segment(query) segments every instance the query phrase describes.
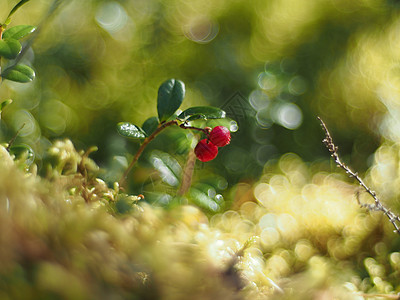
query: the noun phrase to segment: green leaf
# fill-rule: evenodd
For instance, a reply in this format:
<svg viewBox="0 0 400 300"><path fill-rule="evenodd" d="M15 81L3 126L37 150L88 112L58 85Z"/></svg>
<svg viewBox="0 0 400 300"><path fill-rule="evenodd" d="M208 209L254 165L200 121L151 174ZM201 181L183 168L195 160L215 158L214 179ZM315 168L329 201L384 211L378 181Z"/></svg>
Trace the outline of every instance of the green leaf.
<svg viewBox="0 0 400 300"><path fill-rule="evenodd" d="M152 134L157 128L159 124L158 119L157 117L150 117L143 123L142 128L148 136Z"/></svg>
<svg viewBox="0 0 400 300"><path fill-rule="evenodd" d="M10 38L18 40L30 34L35 31L36 27L29 25L18 25L13 27L12 27L3 32L3 38L5 39Z"/></svg>
<svg viewBox="0 0 400 300"><path fill-rule="evenodd" d="M19 41L15 39L11 38L6 38L1 40L0 41L0 56L2 56L6 58L7 59L12 59L16 58L21 51L22 47Z"/></svg>
<svg viewBox="0 0 400 300"><path fill-rule="evenodd" d="M221 210L221 208L219 204L212 198L206 193L196 188L192 187L189 192L190 197L193 202L200 207L209 211L215 213Z"/></svg>
<svg viewBox="0 0 400 300"><path fill-rule="evenodd" d="M158 91L157 108L159 120L160 122L164 122L175 113L175 112L180 106L184 98L185 94L185 86L183 82L175 79L169 79L163 83L160 87Z"/></svg>
<svg viewBox="0 0 400 300"><path fill-rule="evenodd" d="M23 83L30 82L35 78L35 74L34 70L29 67L29 66L21 64L19 64L6 69L1 75L4 78L13 81Z"/></svg>
<svg viewBox="0 0 400 300"><path fill-rule="evenodd" d="M128 122L121 122L117 124L117 130L119 134L125 137L137 139L141 139L146 138L146 135L142 128Z"/></svg>
<svg viewBox="0 0 400 300"><path fill-rule="evenodd" d="M182 169L180 165L176 159L169 154L158 150L154 150L151 155L150 160L154 168L158 171L162 181L166 183L171 186L175 187L179 186L182 173Z"/></svg>
<svg viewBox="0 0 400 300"><path fill-rule="evenodd" d="M20 145L11 146L9 152L11 153L10 154L14 155L16 159L21 159L23 158L26 165L29 166L33 163L35 158L35 154L33 150L30 146L22 144Z"/></svg>
<svg viewBox="0 0 400 300"><path fill-rule="evenodd" d="M201 114L195 114L193 115L192 115L185 119L184 120L188 122L191 121L202 119L204 120L208 118L205 115Z"/></svg>
<svg viewBox="0 0 400 300"><path fill-rule="evenodd" d="M185 119L190 118L190 120L201 119L218 119L225 118L226 116L226 112L218 108L209 106L199 106L197 107L192 107L182 112L178 117L178 118L182 120L187 120Z"/></svg>
<svg viewBox="0 0 400 300"><path fill-rule="evenodd" d="M13 102L12 99L8 99L4 101L0 104L0 113L2 112L5 107Z"/></svg>
<svg viewBox="0 0 400 300"><path fill-rule="evenodd" d="M21 0L20 2L16 4L12 10L10 12L5 23L7 26L10 23L11 19L10 19L11 17L21 6L31 0Z"/></svg>

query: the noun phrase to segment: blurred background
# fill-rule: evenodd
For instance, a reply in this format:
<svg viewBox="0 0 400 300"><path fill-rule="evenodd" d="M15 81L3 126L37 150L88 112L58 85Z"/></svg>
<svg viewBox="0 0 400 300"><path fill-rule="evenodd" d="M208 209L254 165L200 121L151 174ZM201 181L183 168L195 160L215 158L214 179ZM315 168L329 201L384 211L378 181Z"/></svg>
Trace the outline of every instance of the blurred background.
<svg viewBox="0 0 400 300"><path fill-rule="evenodd" d="M181 0L107 0L61 1L38 0L29 2L15 14L10 25L29 24L40 27L23 61L35 69L37 78L30 84L22 84L6 81L1 84L0 97L15 100L2 114L0 139L8 142L25 123L16 140L33 148L39 169L43 170L46 150L54 140L69 137L79 150L95 145L100 149L91 157L104 169L100 176L110 183L117 180L140 144L117 135L116 127L117 122L128 121L140 126L148 118L156 115L156 98L159 85L168 78L176 78L185 82L187 93L181 109L199 105L210 105L222 108L238 125L238 130L232 134L232 144L220 150L218 158L208 164L196 163L193 181L194 193L203 193L202 206L213 211L229 206L224 200L232 188L239 189L258 181L268 166L274 165L284 153L294 153L310 166L325 170L334 170L328 154L321 141L324 136L316 117L320 116L327 123L345 161L359 172L364 172L373 164L375 151L384 143L398 143L400 139L400 4L393 0L313 0L305 1L289 0L219 1ZM178 188L188 152L193 146L193 136L186 131L170 129L152 142L133 171L129 180L131 193L143 193L161 203L167 203ZM18 1L6 0L1 3L0 17L1 21ZM396 175L396 165L388 174Z"/></svg>

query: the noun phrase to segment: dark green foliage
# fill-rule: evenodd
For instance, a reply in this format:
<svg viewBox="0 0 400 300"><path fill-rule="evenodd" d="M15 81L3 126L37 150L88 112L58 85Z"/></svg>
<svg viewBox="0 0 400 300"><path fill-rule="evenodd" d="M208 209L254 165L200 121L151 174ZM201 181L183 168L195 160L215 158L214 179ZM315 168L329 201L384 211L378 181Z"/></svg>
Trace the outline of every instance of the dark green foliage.
<svg viewBox="0 0 400 300"><path fill-rule="evenodd" d="M157 106L158 116L160 123L167 121L176 111L180 106L185 96L185 86L183 82L179 80L174 79L170 79L162 83L158 91Z"/></svg>
<svg viewBox="0 0 400 300"><path fill-rule="evenodd" d="M150 117L143 123L142 128L146 133L147 135L151 135L157 128L159 124L158 118L156 117Z"/></svg>

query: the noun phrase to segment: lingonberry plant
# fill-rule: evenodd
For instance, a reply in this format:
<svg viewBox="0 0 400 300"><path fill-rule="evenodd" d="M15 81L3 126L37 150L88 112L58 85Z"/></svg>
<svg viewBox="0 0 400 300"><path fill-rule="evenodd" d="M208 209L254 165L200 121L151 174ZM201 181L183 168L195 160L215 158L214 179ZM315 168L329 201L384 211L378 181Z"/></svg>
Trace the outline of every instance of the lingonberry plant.
<svg viewBox="0 0 400 300"><path fill-rule="evenodd" d="M200 161L205 162L212 160L218 155L218 148L229 144L231 138L229 129L223 126L217 126L212 130L209 126L204 128L193 126L192 122L198 120L221 119L226 117L226 112L216 107L206 106L202 106L192 107L178 113L177 112L182 103L185 96L185 86L182 81L174 79L170 79L161 84L158 91L157 105L158 117L151 117L146 120L141 127L128 122L122 122L118 124L117 129L122 136L135 139L142 139L142 144L118 183L123 185L130 171L138 160L147 145L161 132L168 127L177 125L180 129L198 131L207 137L200 140L194 150L196 156Z"/></svg>

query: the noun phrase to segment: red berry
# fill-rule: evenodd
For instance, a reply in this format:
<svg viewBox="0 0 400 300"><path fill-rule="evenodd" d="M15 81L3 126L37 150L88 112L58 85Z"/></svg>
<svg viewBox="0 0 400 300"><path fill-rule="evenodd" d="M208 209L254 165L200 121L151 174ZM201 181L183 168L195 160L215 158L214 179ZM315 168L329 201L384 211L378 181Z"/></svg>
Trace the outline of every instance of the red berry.
<svg viewBox="0 0 400 300"><path fill-rule="evenodd" d="M199 141L194 150L196 156L200 161L205 162L209 161L213 159L217 156L218 152L218 148L212 143L206 139L201 139L203 140Z"/></svg>
<svg viewBox="0 0 400 300"><path fill-rule="evenodd" d="M225 146L230 143L231 137L229 129L223 126L215 126L211 132L209 137L211 142L215 145L219 147L221 147Z"/></svg>

